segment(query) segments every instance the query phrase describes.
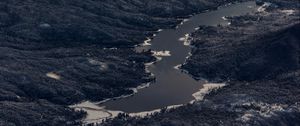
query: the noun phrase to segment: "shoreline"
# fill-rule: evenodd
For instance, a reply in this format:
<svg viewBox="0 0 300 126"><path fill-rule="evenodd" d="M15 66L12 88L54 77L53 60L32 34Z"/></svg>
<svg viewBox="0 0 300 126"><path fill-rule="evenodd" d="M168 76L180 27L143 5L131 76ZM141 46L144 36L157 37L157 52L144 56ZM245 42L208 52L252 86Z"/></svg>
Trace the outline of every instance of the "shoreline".
<svg viewBox="0 0 300 126"><path fill-rule="evenodd" d="M121 111L109 110L105 109L105 107L101 106L97 103L89 101L85 101L79 104L69 106L77 111L81 111L90 112L90 114L95 115L96 115L100 118L95 119L83 120L81 121L85 124L83 125L92 124L97 124L102 122L108 119L111 119L116 117L120 114L127 114L132 117L139 117L143 118L149 116L153 115L151 114L159 113L163 110L167 111L191 104L198 101L203 101L205 96L211 92L215 90L218 90L227 85L224 83L205 83L202 88L198 89L200 90L196 92L191 95L195 98L189 102L184 104L172 105L167 106L163 108L156 109L148 111L145 111L133 113L126 113ZM100 104L103 103L102 101ZM108 101L103 101L106 102Z"/></svg>
<svg viewBox="0 0 300 126"><path fill-rule="evenodd" d="M168 109L166 110L171 109L175 107L175 108L189 104L199 100L203 100L203 97L207 94L212 90L224 87L227 84L221 83L205 83L202 88L198 89L200 90L190 95L194 96L194 100L190 101L189 103L177 105L172 105L165 107ZM138 90L141 89L151 86L152 81L144 85L140 86L136 88L132 88L132 89L134 93L113 98L111 98L98 102L91 102L94 104L101 104L112 100L116 100L129 97L134 95L134 94L138 93ZM150 71L146 69L151 65L159 61L164 56L170 56L168 52L168 55L163 54L163 53L155 55L154 51L152 51L152 56L156 57L156 61L145 63L145 66L146 72L150 72ZM90 122L91 123L96 123L103 120L115 117L120 113L124 113L120 111L118 111L114 114L112 114L117 111L112 111L106 110L104 109L106 108L101 108L101 112L110 113L110 116L99 119L95 122ZM129 113L130 116L145 115L153 114L153 113L161 111L161 110L165 108L159 108L161 109L156 109L151 111L147 111L135 113ZM146 48L150 46L152 38L150 37L146 37L146 39L143 44L138 44L134 47L142 48L146 47ZM188 46L192 49L192 45L189 43L190 44L186 44L191 41L190 33L189 35L188 32L185 36L185 39L183 43L182 42L183 46ZM187 21L193 16L197 15L199 13L188 16L190 17L186 19L182 19L181 23L177 25L175 29L182 24ZM197 79L192 76L186 70L181 68L182 67L178 67L178 70L185 71L188 75L197 80L201 80L199 78ZM220 8L218 7L217 9L213 9L202 11L199 14L212 11L217 10ZM185 64L187 59L191 56L191 52L189 52L189 54L183 64L179 64L181 66ZM233 3L229 3L227 4L219 7L227 7L227 6L232 4ZM155 37L157 33L154 33L151 37ZM162 29L160 29L156 32L158 32L162 31ZM197 30L198 26L193 29ZM243 3L241 2L236 2L239 3ZM84 102L88 102L90 101L86 101ZM99 107L101 106L96 105Z"/></svg>
<svg viewBox="0 0 300 126"><path fill-rule="evenodd" d="M283 52L284 57L279 60L285 63L276 65L275 67L285 68L285 64L293 65L291 71L281 72L276 75L272 75L273 79L267 78L257 78L253 81L243 80L238 80L234 78L225 78L222 80L218 77L210 78L211 80L220 81L228 81L220 85L211 84L206 85L197 92L193 94L201 101L205 95L205 100L191 105L181 107L172 111L159 113L146 118L128 117L119 118L108 121L107 126L116 122L128 122L128 124L143 125L167 124L190 125L198 124L227 125L233 124L240 125L271 125L279 122L289 125L299 122L299 101L299 92L297 83L299 79L299 69L297 60L291 63L289 58L294 59L300 56L287 50ZM227 45L229 49L219 52L214 52L215 50L208 54L206 58L214 60L202 60L206 66L201 66L205 69L213 69L208 72L210 72L217 68L216 73L225 68L216 66L210 67L206 62L213 62L219 58L218 55L212 58L211 54L222 54L226 51L227 57L222 57L228 60L219 59L221 64L228 62L236 62L241 60L239 56L233 57L232 54L240 54L249 53L252 55L241 55L245 57L245 64L250 72L244 70L243 73L251 77L258 72L252 69L262 68L258 65L262 65L265 69L270 63L256 62L260 58L265 62L265 56L271 58L267 60L272 62L273 56L278 57L278 51L278 47L287 48L295 51L299 50L299 46L293 47L299 39L296 34L299 29L299 21L292 23L294 19L300 19L294 16L300 12L296 13L290 9L283 9L274 10L274 14L270 9L270 14L274 16L266 17L260 21L260 16L267 16L256 11L249 14L227 17L232 22L229 28L223 27L207 27L207 29L200 29L194 34L199 35L195 39L203 39L209 44L206 49L210 52L211 47L217 46L216 50L227 47ZM221 46L217 44L213 45L215 36L206 36L212 39L206 39L201 36L209 34L218 33L218 37L223 38L215 40L221 44L225 43L225 47ZM264 27L260 26L269 23L275 24L280 23L276 25L266 25L272 28L265 31L261 31ZM238 39L234 39L235 35L241 35L245 35L245 41ZM203 41L197 41L200 45L194 44L199 49L204 46ZM233 40L231 36L227 37L223 37L222 33L233 35ZM264 76L264 73L257 73L258 77ZM227 42L238 43L233 46ZM249 63L247 59L252 59L255 61ZM276 37L275 43L269 39L274 40L272 37ZM239 47L240 50L234 50L234 47ZM275 22L269 19L276 18ZM268 69L275 70L272 66ZM184 70L193 70L193 65L190 69ZM228 74L233 74L230 72L224 72ZM192 74L200 76L203 74ZM228 29L233 31L228 33ZM287 40L282 38L292 38ZM224 75L221 71L220 76ZM233 71L236 69L227 69ZM234 52L228 51L233 49ZM224 16L223 20L227 20ZM278 34L281 38L277 38ZM250 30L250 33L245 31ZM241 67L238 62L238 67ZM258 53L251 53L253 51ZM252 66L253 64L259 66ZM205 55L205 53L199 53Z"/></svg>

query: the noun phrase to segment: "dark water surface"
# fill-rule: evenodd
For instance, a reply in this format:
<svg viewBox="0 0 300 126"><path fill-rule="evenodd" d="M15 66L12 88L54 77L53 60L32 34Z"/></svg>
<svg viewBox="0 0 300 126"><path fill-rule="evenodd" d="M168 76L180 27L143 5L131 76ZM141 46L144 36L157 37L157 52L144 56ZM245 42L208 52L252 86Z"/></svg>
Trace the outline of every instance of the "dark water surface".
<svg viewBox="0 0 300 126"><path fill-rule="evenodd" d="M151 83L150 87L138 90L138 93L131 97L106 102L99 106L105 106L107 110L115 110L122 111L128 113L134 113L138 112L149 111L162 108L167 106L190 103L189 102L195 99L192 94L198 91L202 86L205 82L201 81L197 81L187 74L178 70L174 68L176 65L183 64L190 51L190 47L183 44L183 41L178 40L186 35L185 34L193 32L197 27L201 25L205 25L214 26L219 24L226 25L229 23L221 18L224 16L230 16L246 14L247 12L254 11L256 7L255 2L243 2L245 3L240 3L226 6L222 7L217 10L209 12L198 14L190 18L189 21L185 22L176 29L167 29L160 32L155 36L151 42L152 45L144 48L149 48L156 51L167 50L171 52L171 56L167 57L163 57L162 60L156 63L149 66L149 70L154 74L157 79L155 82Z"/></svg>

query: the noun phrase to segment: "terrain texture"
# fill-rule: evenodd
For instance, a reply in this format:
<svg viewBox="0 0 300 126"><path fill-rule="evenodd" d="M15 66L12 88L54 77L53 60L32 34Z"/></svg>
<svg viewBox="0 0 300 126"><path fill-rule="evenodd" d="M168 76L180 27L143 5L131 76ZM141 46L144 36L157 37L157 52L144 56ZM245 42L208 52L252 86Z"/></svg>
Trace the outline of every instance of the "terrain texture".
<svg viewBox="0 0 300 126"><path fill-rule="evenodd" d="M203 100L175 109L167 110L163 109L160 113L156 113L143 118L139 117L129 117L124 114L101 125L108 126L118 125L129 126L135 125L138 126L197 126L220 125L230 126L234 125L277 126L299 126L300 124L300 25L300 13L298 9L300 5L299 1L287 0L266 1L271 2L258 9L258 12L234 17L226 17L232 23L227 26L201 26L196 32L192 33L192 56L188 59L186 64L182 68L186 70L197 79L205 78L215 82L226 82L228 85L223 88L211 91Z"/></svg>
<svg viewBox="0 0 300 126"><path fill-rule="evenodd" d="M146 37L156 33L158 29L175 27L185 17L191 14L203 11L209 9L214 9L233 0L129 0L53 0L1 0L0 5L0 124L2 126L35 126L80 125L80 120L85 116L84 112L76 112L66 106L86 100L99 101L110 98L133 93L130 89L154 79L150 73L146 73L144 63L155 60L149 52L137 53L133 51L132 47L143 42Z"/></svg>

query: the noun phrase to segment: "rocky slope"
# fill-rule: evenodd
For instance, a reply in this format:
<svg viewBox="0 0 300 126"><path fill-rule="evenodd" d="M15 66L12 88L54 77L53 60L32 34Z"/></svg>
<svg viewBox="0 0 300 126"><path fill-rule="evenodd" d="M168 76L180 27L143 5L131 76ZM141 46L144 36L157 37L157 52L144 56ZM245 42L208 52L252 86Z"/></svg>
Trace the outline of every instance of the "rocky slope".
<svg viewBox="0 0 300 126"><path fill-rule="evenodd" d="M215 8L232 0L158 0L103 0L99 1L91 0L2 0L0 4L0 100L0 125L21 125L26 126L39 125L75 125L84 114L75 112L65 106L85 100L90 100L97 101L113 97L132 93L130 89L153 79L150 74L145 72L144 63L154 60L149 52L139 53L134 52L131 48L135 45L143 42L146 36L153 34L160 28L169 28L174 26L181 21L181 18L193 13Z"/></svg>
<svg viewBox="0 0 300 126"><path fill-rule="evenodd" d="M203 26L191 35L193 48L192 55L187 62L182 68L186 70L196 78L206 78L212 81L223 82L227 82L227 86L217 90L213 90L210 94L206 95L203 101L199 101L179 108L161 112L143 118L135 117L128 117L125 115L120 115L117 119L109 120L103 124L104 126L117 125L132 126L130 125L147 126L180 126L235 125L239 125L272 126L281 125L296 126L300 125L300 40L300 24L299 19L300 13L298 9L300 6L299 2L291 0L276 0L259 8L258 12L246 15L228 18L232 24L228 26L219 26L213 27Z"/></svg>

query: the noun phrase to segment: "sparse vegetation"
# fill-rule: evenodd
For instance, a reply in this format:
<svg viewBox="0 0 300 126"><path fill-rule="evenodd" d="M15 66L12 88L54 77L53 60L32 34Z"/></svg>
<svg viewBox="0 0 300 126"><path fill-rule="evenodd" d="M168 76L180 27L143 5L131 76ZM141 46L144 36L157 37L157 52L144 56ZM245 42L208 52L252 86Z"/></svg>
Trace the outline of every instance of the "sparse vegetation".
<svg viewBox="0 0 300 126"><path fill-rule="evenodd" d="M280 125L296 126L300 125L300 108L299 104L300 100L300 61L300 40L299 36L300 32L299 11L300 4L295 0L276 0L273 4L277 4L266 8L266 12L248 14L229 18L231 22L231 26L203 26L191 35L193 48L192 55L187 61L187 63L181 68L185 69L196 78L201 77L205 77L213 81L229 83L225 87L212 92L205 96L204 100L197 102L161 113L157 113L143 118L137 117L125 117L108 120L100 126L113 126L118 123L124 126L194 126L221 125L230 126L251 125L255 126ZM292 14L281 11L286 9L290 10L294 10Z"/></svg>
<svg viewBox="0 0 300 126"><path fill-rule="evenodd" d="M137 53L132 50L132 47L137 44L142 43L145 37L155 33L158 29L174 27L182 18L194 13L209 9L213 9L223 4L230 2L234 0L160 0L125 0L121 1L117 0L42 0L1 0L0 5L0 100L0 111L0 125L29 125L80 125L80 119L84 114L75 112L65 106L85 100L99 101L104 99L132 93L128 88L136 87L141 84L153 80L149 73L145 73L145 68L144 63L155 60L149 52ZM43 104L38 103L43 100Z"/></svg>

